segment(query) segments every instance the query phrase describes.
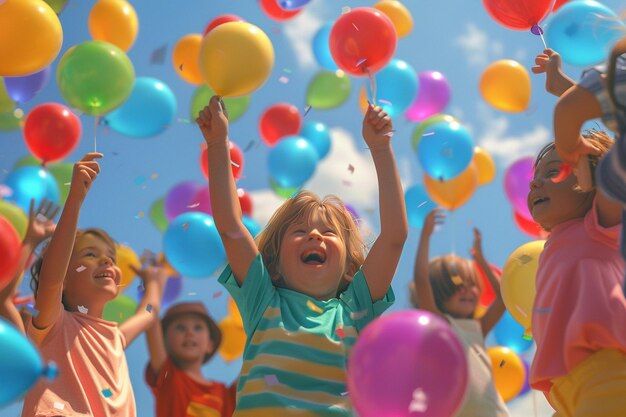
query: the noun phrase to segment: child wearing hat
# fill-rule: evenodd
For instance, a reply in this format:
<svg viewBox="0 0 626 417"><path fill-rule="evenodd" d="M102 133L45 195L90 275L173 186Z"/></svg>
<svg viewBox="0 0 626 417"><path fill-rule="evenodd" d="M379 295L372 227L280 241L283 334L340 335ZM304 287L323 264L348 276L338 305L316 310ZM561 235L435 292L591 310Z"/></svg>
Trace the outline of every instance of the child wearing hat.
<svg viewBox="0 0 626 417"><path fill-rule="evenodd" d="M228 417L232 415L235 406L236 384L228 387L221 383L205 379L202 373L202 366L216 353L221 341L221 331L201 302L178 303L168 309L161 321L147 330L147 339L150 361L146 367L145 378L155 397L156 403L156 417L220 416Z"/></svg>

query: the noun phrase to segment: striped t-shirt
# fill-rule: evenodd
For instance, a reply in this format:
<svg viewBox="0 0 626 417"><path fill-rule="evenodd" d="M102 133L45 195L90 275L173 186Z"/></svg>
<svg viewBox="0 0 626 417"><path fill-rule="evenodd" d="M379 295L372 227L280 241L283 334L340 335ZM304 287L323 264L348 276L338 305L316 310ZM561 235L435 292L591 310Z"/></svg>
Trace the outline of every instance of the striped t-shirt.
<svg viewBox="0 0 626 417"><path fill-rule="evenodd" d="M356 340L357 334L364 326L384 312L395 301L391 287L383 300L373 303L363 273L359 270L348 287L339 297L324 301L319 301L304 294L287 289L274 286L259 254L252 263L242 286L238 285L228 265L219 279L233 297L240 311L247 337L238 389L235 417L292 416L352 416L352 408L346 387L346 364L349 353Z"/></svg>

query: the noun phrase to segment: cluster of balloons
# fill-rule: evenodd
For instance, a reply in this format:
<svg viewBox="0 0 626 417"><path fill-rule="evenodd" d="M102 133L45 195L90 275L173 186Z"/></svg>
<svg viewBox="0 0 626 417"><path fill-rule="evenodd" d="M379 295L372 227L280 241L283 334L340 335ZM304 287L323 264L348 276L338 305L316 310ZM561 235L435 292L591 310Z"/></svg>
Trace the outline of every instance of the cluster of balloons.
<svg viewBox="0 0 626 417"><path fill-rule="evenodd" d="M532 180L534 171L534 158L530 157L524 157L513 162L507 169L505 173L504 184L505 193L509 201L513 207L513 215L515 223L521 231L534 238L545 238L548 234L533 219L527 203L527 197L529 190L529 185Z"/></svg>

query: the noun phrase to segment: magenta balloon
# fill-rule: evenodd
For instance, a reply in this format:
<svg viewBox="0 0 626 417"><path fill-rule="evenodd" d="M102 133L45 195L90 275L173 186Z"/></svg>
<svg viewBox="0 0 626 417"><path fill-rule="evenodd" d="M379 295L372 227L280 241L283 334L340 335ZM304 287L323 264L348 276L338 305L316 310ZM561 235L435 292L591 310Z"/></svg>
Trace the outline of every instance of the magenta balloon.
<svg viewBox="0 0 626 417"><path fill-rule="evenodd" d="M189 181L180 183L171 188L166 197L164 203L166 217L171 221L180 215L180 214L192 211L198 211L194 198L199 191L207 186L198 183Z"/></svg>
<svg viewBox="0 0 626 417"><path fill-rule="evenodd" d="M398 417L422 415L432 417L452 417L463 401L468 379L468 369L465 351L455 333L447 322L431 313L421 310L407 310L387 314L370 323L359 336L348 361L348 385L353 404L360 417Z"/></svg>
<svg viewBox="0 0 626 417"><path fill-rule="evenodd" d="M208 187L204 187L199 190L196 194L194 198L194 205L198 205L194 209L194 211L197 211L212 215L211 205L210 200L210 195Z"/></svg>
<svg viewBox="0 0 626 417"><path fill-rule="evenodd" d="M419 91L414 101L405 113L406 117L409 121L415 121L420 122L433 115L442 112L447 105L450 99L451 91L448 82L443 74L437 71L423 71L418 74L419 84Z"/></svg>
<svg viewBox="0 0 626 417"><path fill-rule="evenodd" d="M534 161L534 157L526 157L516 161L507 168L504 180L504 186L506 195L516 211L525 219L532 220L532 216L528 208L527 201L527 196L530 189L529 185L532 180L534 171L533 167Z"/></svg>

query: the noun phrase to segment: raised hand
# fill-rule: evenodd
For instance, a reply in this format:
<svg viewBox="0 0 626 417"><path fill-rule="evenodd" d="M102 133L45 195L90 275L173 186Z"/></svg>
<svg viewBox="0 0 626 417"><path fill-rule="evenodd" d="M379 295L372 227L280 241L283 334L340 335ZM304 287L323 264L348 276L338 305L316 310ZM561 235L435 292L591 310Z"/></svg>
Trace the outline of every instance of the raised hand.
<svg viewBox="0 0 626 417"><path fill-rule="evenodd" d="M535 61L535 65L531 69L533 73L538 74L546 73L546 80L545 87L546 91L554 95L559 96L561 95L574 84L573 81L562 72L562 63L560 55L555 51L551 49L546 49L543 53L536 56Z"/></svg>
<svg viewBox="0 0 626 417"><path fill-rule="evenodd" d="M470 252L471 252L472 257L476 260L484 259L484 257L482 249L482 236L480 231L476 228L473 229L474 235L474 237L473 246Z"/></svg>
<svg viewBox="0 0 626 417"><path fill-rule="evenodd" d="M370 149L374 149L379 146L389 144L390 142L393 131L393 127L391 117L379 106L374 107L370 104L363 120L362 134L365 141Z"/></svg>
<svg viewBox="0 0 626 417"><path fill-rule="evenodd" d="M214 140L223 140L227 138L228 132L228 113L223 101L220 96L212 96L208 105L201 110L196 120L206 142L209 146Z"/></svg>
<svg viewBox="0 0 626 417"><path fill-rule="evenodd" d="M444 210L441 208L436 208L431 211L428 214L425 218L422 228L422 236L431 236L433 232L436 225L440 225L443 224L446 216Z"/></svg>
<svg viewBox="0 0 626 417"><path fill-rule="evenodd" d="M102 158L104 154L98 153L87 153L81 160L75 163L70 187L70 193L80 199L84 199L92 183L100 172L100 167L96 159Z"/></svg>
<svg viewBox="0 0 626 417"><path fill-rule="evenodd" d="M56 227L54 220L61 206L57 206L51 201L43 199L36 210L34 210L34 200L31 199L29 212L28 225L26 233L24 238L24 242L30 244L33 248L53 234Z"/></svg>

